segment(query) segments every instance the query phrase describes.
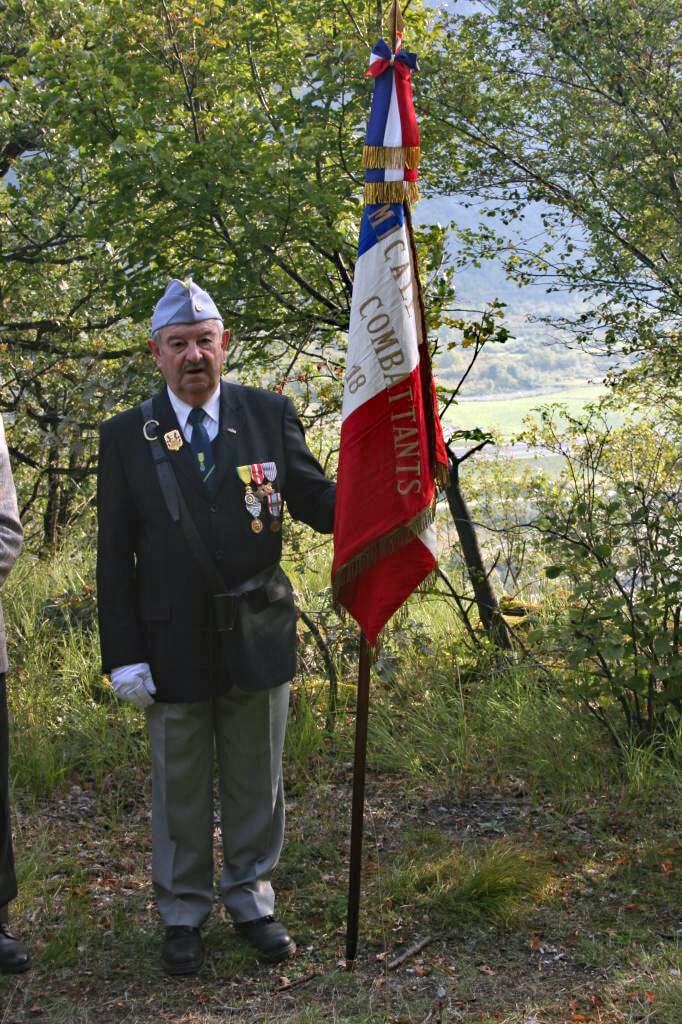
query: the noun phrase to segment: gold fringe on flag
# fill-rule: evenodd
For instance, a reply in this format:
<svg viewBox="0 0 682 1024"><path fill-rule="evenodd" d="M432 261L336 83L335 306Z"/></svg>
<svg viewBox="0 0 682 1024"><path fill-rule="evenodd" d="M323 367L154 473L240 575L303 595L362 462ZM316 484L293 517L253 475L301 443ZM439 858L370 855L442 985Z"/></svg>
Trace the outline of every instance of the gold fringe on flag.
<svg viewBox="0 0 682 1024"><path fill-rule="evenodd" d="M391 204L407 202L414 206L419 200L419 191L416 182L391 181L387 182L365 182L364 187L364 205Z"/></svg>
<svg viewBox="0 0 682 1024"><path fill-rule="evenodd" d="M422 595L428 594L439 580L438 566L436 566L413 592ZM374 644L368 645L371 666L373 666L380 652L388 630L388 623L378 634ZM394 614L389 621L393 629L400 628L407 621L409 612L407 599ZM348 622L348 613L344 607L335 602L335 610L344 625Z"/></svg>
<svg viewBox="0 0 682 1024"><path fill-rule="evenodd" d="M420 153L420 146L397 147L373 146L364 145L362 163L364 168L378 169L382 168L399 169L406 167L410 169L417 169L419 165Z"/></svg>
<svg viewBox="0 0 682 1024"><path fill-rule="evenodd" d="M333 586L333 597L336 606L340 592L344 586L351 582L379 561L413 540L434 522L435 514L435 500L408 523L401 526L375 541L353 558L340 567L334 575Z"/></svg>

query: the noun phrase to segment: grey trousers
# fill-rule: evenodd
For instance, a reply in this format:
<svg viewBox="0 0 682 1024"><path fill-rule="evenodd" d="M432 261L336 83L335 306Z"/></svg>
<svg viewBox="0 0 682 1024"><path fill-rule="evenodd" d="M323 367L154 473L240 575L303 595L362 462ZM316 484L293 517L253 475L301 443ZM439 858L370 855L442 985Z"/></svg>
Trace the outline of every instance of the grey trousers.
<svg viewBox="0 0 682 1024"><path fill-rule="evenodd" d="M281 853L284 829L284 803L282 779L282 758L288 709L289 683L264 691L249 694L234 688L225 696L211 700L188 703L154 703L146 712L152 759L152 876L159 912L166 925L201 926L213 904L213 765L215 748L218 762L223 860L220 890L224 906L237 923L273 914L274 894L270 878Z"/></svg>

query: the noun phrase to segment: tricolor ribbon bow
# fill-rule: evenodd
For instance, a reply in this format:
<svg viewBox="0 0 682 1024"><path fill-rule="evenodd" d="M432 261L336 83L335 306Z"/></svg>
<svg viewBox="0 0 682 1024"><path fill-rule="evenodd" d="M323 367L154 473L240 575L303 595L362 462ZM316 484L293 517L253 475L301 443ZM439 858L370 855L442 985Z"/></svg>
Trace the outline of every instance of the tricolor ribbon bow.
<svg viewBox="0 0 682 1024"><path fill-rule="evenodd" d="M408 79L412 70L417 70L418 64L416 54L401 50L394 54L384 39L378 41L372 52L373 57L378 55L379 59L372 62L365 76L376 78L383 74L389 67L393 67L399 77Z"/></svg>

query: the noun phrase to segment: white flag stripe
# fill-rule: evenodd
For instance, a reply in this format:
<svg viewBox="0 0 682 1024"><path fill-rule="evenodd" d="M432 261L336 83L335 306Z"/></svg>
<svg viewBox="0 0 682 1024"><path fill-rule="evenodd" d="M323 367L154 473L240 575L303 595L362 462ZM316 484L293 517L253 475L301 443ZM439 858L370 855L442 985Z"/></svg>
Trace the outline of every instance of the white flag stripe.
<svg viewBox="0 0 682 1024"><path fill-rule="evenodd" d="M342 415L344 419L360 406L384 390L397 384L414 370L419 362L417 327L414 312L415 293L406 227L404 225L392 231L358 258L355 269Z"/></svg>
<svg viewBox="0 0 682 1024"><path fill-rule="evenodd" d="M435 523L431 523L424 531L418 535L418 539L427 547L436 561L438 557L437 536Z"/></svg>
<svg viewBox="0 0 682 1024"><path fill-rule="evenodd" d="M402 146L402 127L399 110L395 80L395 75L392 82L391 97L384 135L384 146L389 147L398 147Z"/></svg>

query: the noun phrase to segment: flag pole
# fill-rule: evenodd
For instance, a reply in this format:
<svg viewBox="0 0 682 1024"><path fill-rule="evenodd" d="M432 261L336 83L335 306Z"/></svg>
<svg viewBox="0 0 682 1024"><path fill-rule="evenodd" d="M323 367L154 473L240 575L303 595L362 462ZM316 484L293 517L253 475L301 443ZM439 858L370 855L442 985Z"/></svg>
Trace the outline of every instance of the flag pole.
<svg viewBox="0 0 682 1024"><path fill-rule="evenodd" d="M371 650L365 635L361 632L359 658L356 715L351 833L346 944L346 960L349 970L355 960L357 953L362 860L366 758L371 657ZM391 50L395 53L399 31L402 32L403 26L399 0L393 0L388 18L388 25L391 35Z"/></svg>
<svg viewBox="0 0 682 1024"><path fill-rule="evenodd" d="M352 810L348 902L346 940L346 960L349 965L355 960L357 951L361 877L364 809L365 772L368 719L370 668L370 648L366 638L362 632L360 638L356 715Z"/></svg>

